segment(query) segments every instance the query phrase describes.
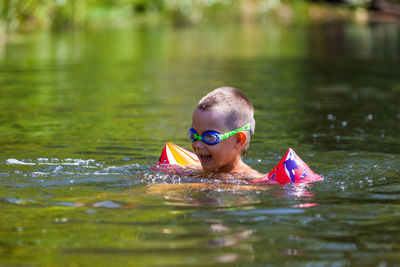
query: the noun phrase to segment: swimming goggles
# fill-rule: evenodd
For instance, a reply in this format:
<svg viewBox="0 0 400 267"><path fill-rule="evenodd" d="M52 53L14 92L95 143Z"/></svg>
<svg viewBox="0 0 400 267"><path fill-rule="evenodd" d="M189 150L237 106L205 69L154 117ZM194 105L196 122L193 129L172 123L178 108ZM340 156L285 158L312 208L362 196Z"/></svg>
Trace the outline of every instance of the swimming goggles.
<svg viewBox="0 0 400 267"><path fill-rule="evenodd" d="M248 124L238 129L234 130L233 131L221 134L215 131L208 131L204 133L200 136L193 128L190 129L188 133L189 138L193 141L200 140L209 145L214 145L225 139L226 139L232 136L241 131L249 130L251 134L251 120Z"/></svg>

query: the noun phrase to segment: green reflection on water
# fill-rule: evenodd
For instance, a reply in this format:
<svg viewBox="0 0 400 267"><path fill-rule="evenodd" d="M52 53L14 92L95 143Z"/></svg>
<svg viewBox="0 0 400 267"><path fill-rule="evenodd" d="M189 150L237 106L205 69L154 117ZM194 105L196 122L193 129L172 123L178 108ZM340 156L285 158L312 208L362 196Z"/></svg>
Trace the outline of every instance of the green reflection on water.
<svg viewBox="0 0 400 267"><path fill-rule="evenodd" d="M0 256L3 263L71 264L116 264L161 265L271 262L276 264L293 263L350 264L354 261L373 263L397 261L398 219L397 209L400 117L399 100L399 24L370 25L335 24L285 27L269 24L264 26L220 27L171 29L146 27L130 30L28 35L18 42L6 44L2 51L0 65L0 125L1 231ZM152 173L149 166L155 163L165 142L170 141L190 148L186 135L194 105L206 92L222 85L231 85L243 90L255 105L257 126L247 161L258 170L268 172L290 146L317 172L325 176L325 181L308 188L271 188L263 189L180 188ZM152 193L151 186L158 182L172 185L164 191ZM12 165L7 159L24 160L27 165ZM374 216L360 216L374 209ZM77 163L80 159L94 162Z"/></svg>

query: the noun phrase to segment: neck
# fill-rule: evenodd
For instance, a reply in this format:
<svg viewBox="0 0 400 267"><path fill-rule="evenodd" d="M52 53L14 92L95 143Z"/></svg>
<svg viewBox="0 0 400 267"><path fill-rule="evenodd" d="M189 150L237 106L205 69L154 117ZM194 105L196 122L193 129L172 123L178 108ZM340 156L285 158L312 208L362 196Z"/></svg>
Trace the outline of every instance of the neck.
<svg viewBox="0 0 400 267"><path fill-rule="evenodd" d="M247 164L244 163L240 156L236 157L230 164L224 166L213 172L220 173L231 173L231 174L239 172L245 168L248 168Z"/></svg>

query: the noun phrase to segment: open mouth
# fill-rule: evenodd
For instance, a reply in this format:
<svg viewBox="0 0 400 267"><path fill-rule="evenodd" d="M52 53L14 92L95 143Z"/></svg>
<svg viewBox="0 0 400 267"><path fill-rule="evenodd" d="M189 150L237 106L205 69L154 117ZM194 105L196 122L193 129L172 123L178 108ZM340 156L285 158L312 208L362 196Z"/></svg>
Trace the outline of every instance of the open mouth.
<svg viewBox="0 0 400 267"><path fill-rule="evenodd" d="M201 161L202 162L206 163L210 161L211 161L212 157L210 154L206 154L204 155L200 155L200 157L199 157Z"/></svg>

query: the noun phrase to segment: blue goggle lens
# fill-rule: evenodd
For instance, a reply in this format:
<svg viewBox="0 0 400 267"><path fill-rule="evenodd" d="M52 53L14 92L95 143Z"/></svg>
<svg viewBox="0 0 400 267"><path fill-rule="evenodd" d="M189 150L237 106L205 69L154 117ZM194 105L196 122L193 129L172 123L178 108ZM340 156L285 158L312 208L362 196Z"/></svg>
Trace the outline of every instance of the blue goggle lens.
<svg viewBox="0 0 400 267"><path fill-rule="evenodd" d="M214 145L220 142L220 135L218 132L214 132L210 131L211 132L206 132L201 136L198 135L196 131L192 128L191 128L188 133L189 138L193 141L200 140L209 145Z"/></svg>
<svg viewBox="0 0 400 267"><path fill-rule="evenodd" d="M206 133L202 135L202 140L207 144L211 145L219 143L220 140L219 135L218 133Z"/></svg>

